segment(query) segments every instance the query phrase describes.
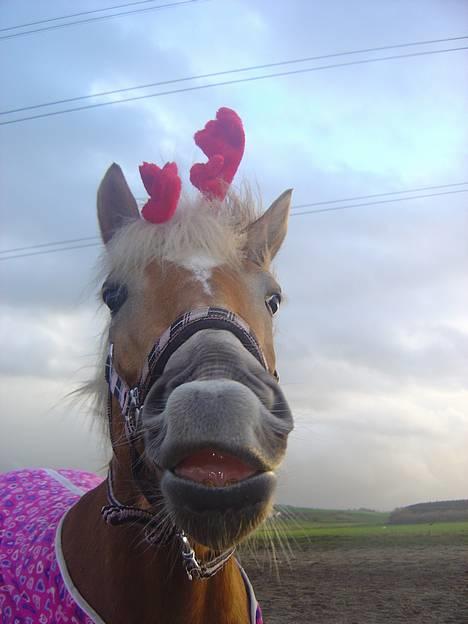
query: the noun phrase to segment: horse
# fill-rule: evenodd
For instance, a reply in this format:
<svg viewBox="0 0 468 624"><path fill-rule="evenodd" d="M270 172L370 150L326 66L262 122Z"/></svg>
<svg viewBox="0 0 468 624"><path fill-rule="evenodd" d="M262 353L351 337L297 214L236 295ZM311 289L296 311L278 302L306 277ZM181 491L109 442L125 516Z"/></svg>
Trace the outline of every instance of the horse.
<svg viewBox="0 0 468 624"><path fill-rule="evenodd" d="M141 214L120 167L114 163L104 175L97 194L98 221L104 246L102 266L102 299L110 310L101 362L93 387L113 449L106 480L79 470L22 469L0 477L3 494L0 509L0 610L3 622L46 623L55 622L126 624L260 624L263 618L247 575L233 555L237 546L267 518L272 509L277 469L282 462L293 423L292 414L277 380L272 322L281 302L281 289L270 267L285 238L292 190L284 191L262 215L249 193L235 192L229 187L243 152L243 127L237 115L224 108L194 138L209 160L192 166L191 180L202 193L180 197L181 185L175 162L161 168L145 162L139 170L150 197Z"/></svg>

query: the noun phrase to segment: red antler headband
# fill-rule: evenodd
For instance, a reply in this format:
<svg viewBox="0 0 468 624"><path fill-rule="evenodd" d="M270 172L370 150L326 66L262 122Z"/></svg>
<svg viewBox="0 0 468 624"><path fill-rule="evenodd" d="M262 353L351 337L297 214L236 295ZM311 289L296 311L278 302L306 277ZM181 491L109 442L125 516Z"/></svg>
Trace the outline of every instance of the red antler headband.
<svg viewBox="0 0 468 624"><path fill-rule="evenodd" d="M243 155L245 144L245 136L241 120L235 112L228 108L220 108L216 115L216 119L208 122L205 127L194 135L195 142L209 159L206 163L195 163L190 170L190 179L193 185L197 188L209 199L223 200L238 168ZM140 173L144 186L150 197L142 210L142 216L148 221L155 223L161 223L171 219L177 207L181 190L181 182L175 163L166 163L162 169L154 164L144 162L140 167Z"/></svg>
<svg viewBox="0 0 468 624"><path fill-rule="evenodd" d="M225 197L229 186L233 179L244 153L245 137L241 119L234 111L228 108L219 108L215 120L210 120L205 127L194 135L195 142L202 150L208 158L208 162L194 164L190 171L190 179L193 185L199 189L205 196L217 198L222 201Z"/></svg>
<svg viewBox="0 0 468 624"><path fill-rule="evenodd" d="M181 180L178 174L177 165L174 163L166 163L162 169L154 164L144 162L139 168L141 177L146 190L151 197L142 208L142 215L144 219L153 223L161 223L170 220L174 214L178 203L181 191Z"/></svg>

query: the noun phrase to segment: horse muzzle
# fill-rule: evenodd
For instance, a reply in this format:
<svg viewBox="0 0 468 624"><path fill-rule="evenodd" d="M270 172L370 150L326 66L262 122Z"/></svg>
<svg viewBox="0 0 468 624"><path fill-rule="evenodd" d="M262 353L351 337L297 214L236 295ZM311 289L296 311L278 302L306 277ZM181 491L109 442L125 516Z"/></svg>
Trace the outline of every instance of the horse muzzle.
<svg viewBox="0 0 468 624"><path fill-rule="evenodd" d="M147 462L153 461L163 472L159 485L166 509L176 524L199 543L219 550L237 543L265 519L271 508L276 482L275 471L285 454L287 437L292 427L292 417L276 382L230 332L205 330L194 335L175 352L168 362L160 379L148 393L142 416L145 433L145 454Z"/></svg>

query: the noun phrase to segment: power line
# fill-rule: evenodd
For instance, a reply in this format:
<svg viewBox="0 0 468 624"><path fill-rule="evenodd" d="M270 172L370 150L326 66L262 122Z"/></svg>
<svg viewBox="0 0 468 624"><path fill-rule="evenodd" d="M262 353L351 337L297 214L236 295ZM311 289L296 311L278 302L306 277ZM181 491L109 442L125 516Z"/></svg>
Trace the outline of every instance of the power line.
<svg viewBox="0 0 468 624"><path fill-rule="evenodd" d="M341 204L345 202L351 202L380 197L384 197L424 191L458 187L468 185L468 181L462 182L426 186L394 191L355 196L337 199L319 201L303 204L298 204L291 207L292 212L308 207L320 206L332 204ZM0 250L0 255L18 252L34 250L47 247L72 244L99 240L98 236L87 237L68 239L57 241L26 246ZM140 201L145 202L147 198L136 198ZM416 198L411 196L400 200ZM381 202L371 202L370 206L376 204ZM343 209L342 206L337 209Z"/></svg>
<svg viewBox="0 0 468 624"><path fill-rule="evenodd" d="M448 188L453 188L457 186L464 186L468 184L468 182L452 182L449 184L439 184L428 186L419 186L415 188L408 189L404 189L400 191L387 191L384 193L373 193L370 195L356 195L352 197L342 197L339 199L328 199L324 201L318 201L305 204L297 204L291 207L292 212L305 208L310 208L314 206L322 206L330 204L340 204L347 202L359 201L365 199L372 199L376 197L388 197L394 195L401 195L404 193L417 193L421 191L427 191ZM0 249L0 255L22 251L26 251L59 245L68 245L72 244L99 240L99 236L87 236L80 238L73 238L47 243L39 243L35 245L28 245L25 247L14 247L10 249ZM412 196L399 198L403 201L406 199L412 199ZM147 198L136 198L140 201L145 202ZM372 205L380 202L371 202Z"/></svg>
<svg viewBox="0 0 468 624"><path fill-rule="evenodd" d="M78 24L83 24L121 16L161 9L170 8L204 1L208 0L180 0L182 1L163 4L152 7L148 7L115 13L113 14L93 17L82 20L77 20L60 24L53 25L6 35L0 36L0 40L5 40L14 38L35 33L58 29ZM51 21L62 18L54 18L48 21ZM147 0L151 2L155 0ZM12 29L16 27L8 27ZM101 9L102 11L107 9Z"/></svg>
<svg viewBox="0 0 468 624"><path fill-rule="evenodd" d="M87 11L50 18L40 20L36 21L3 28L0 28L0 32L8 31L51 22L86 15L122 8L126 8L126 7L153 2L156 0L137 0L139 1L124 4L116 5L109 7Z"/></svg>
<svg viewBox="0 0 468 624"><path fill-rule="evenodd" d="M207 89L217 87L250 82L271 78L288 76L341 67L351 66L398 59L422 56L467 50L468 46L454 48L410 53L401 55L394 55L369 59L364 59L315 67L274 73L251 77L247 77L228 81L218 82L160 92L159 93L135 96L114 101L92 104L66 109L38 114L0 122L0 126L13 124L25 121L54 116L79 111L98 108L111 105L181 93Z"/></svg>
<svg viewBox="0 0 468 624"><path fill-rule="evenodd" d="M458 190L448 191L437 193L409 196L411 197L398 198L361 203L342 206L337 206L324 208L320 208L308 211L298 212L293 212L290 216L299 216L343 210L359 207L371 206L395 202L434 197L438 196L455 194L468 192L468 189L460 189ZM304 204L303 207L309 206L314 204Z"/></svg>
<svg viewBox="0 0 468 624"><path fill-rule="evenodd" d="M291 216L301 216L326 212L344 210L352 208L376 205L418 199L468 192L468 188L449 191L404 197L400 197L384 200L324 208L301 212L292 212ZM97 242L80 245L70 245L54 249L46 249L13 255L6 255L0 257L0 261L33 256L99 246L102 244ZM80 239L72 239L69 241L60 241L35 245L27 247L10 249L0 251L1 255L23 250L36 249L43 247L55 245L64 245L68 242L99 240L99 237L89 237ZM367 195L341 200L330 200L327 202L316 202L294 206L293 209L301 208L320 205L341 201L346 201L375 196L380 196L385 194L376 194L374 195ZM448 186L457 186L468 183L462 182L451 185L442 185L434 187L421 187L424 188L444 188ZM389 195L412 191L408 190L390 192L384 195Z"/></svg>
<svg viewBox="0 0 468 624"><path fill-rule="evenodd" d="M397 195L399 194L420 192L423 191L440 189L445 188L451 188L459 186L467 185L468 181L463 182L452 183L440 185L433 185L397 191L386 192L350 197L332 200L319 201L311 203L294 205L293 209L297 210L308 207L340 203L352 201L356 201L373 198ZM401 198L404 199L411 199L411 197L407 198Z"/></svg>
<svg viewBox="0 0 468 624"><path fill-rule="evenodd" d="M6 250L0 250L0 255L16 252L26 251L28 250L67 244L73 244L79 242L96 240L100 237L94 236L92 237L87 237L72 239L58 241L27 246L8 249Z"/></svg>
<svg viewBox="0 0 468 624"><path fill-rule="evenodd" d="M41 255L77 249L81 249L83 248L100 246L100 243L94 243L90 244L81 245L73 246L69 246L61 248L46 250L39 251L9 256L0 257L0 262L2 261L32 256Z"/></svg>
<svg viewBox="0 0 468 624"><path fill-rule="evenodd" d="M401 48L435 44L445 42L468 39L468 35L439 39L427 40L360 49L306 57L302 58L244 67L221 71L202 74L150 83L112 90L105 91L93 94L79 96L11 109L4 111L0 111L0 115L16 113L51 106L85 100L98 97L120 94L125 92L201 79L217 77L224 75L271 68L346 56Z"/></svg>

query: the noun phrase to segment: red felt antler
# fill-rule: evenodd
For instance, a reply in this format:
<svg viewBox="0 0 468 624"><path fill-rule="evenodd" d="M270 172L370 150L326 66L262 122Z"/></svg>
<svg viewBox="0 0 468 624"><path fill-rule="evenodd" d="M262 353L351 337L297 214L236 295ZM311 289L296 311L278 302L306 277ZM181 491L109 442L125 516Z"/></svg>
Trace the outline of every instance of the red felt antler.
<svg viewBox="0 0 468 624"><path fill-rule="evenodd" d="M151 197L142 208L142 215L144 219L153 223L162 223L171 219L175 212L179 199L181 191L181 180L178 174L177 165L174 163L166 163L162 169L155 164L144 162L139 168L141 177L146 190Z"/></svg>
<svg viewBox="0 0 468 624"><path fill-rule="evenodd" d="M194 135L195 142L202 150L208 158L208 162L194 164L190 171L190 179L193 185L207 196L223 200L238 168L243 155L245 144L245 136L241 120L235 111L228 108L220 108L216 115L216 119L208 122L205 127Z"/></svg>

